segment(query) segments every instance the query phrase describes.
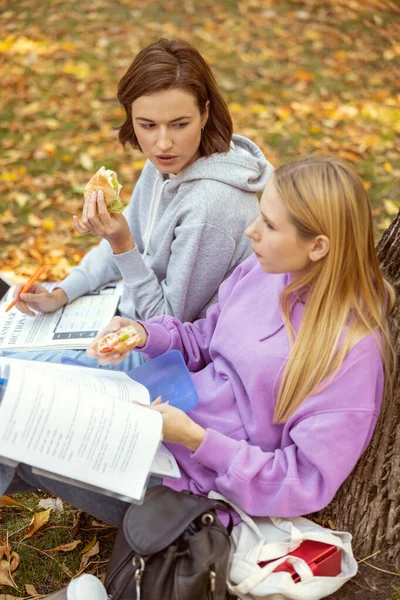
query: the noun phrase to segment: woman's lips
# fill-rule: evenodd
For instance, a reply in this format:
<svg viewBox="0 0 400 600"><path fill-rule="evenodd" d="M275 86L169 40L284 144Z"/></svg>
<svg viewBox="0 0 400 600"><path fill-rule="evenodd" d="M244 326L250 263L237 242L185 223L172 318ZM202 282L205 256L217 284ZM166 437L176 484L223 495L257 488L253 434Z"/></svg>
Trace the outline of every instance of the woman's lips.
<svg viewBox="0 0 400 600"><path fill-rule="evenodd" d="M158 161L164 164L170 164L175 161L178 157L174 155L157 155L156 158Z"/></svg>

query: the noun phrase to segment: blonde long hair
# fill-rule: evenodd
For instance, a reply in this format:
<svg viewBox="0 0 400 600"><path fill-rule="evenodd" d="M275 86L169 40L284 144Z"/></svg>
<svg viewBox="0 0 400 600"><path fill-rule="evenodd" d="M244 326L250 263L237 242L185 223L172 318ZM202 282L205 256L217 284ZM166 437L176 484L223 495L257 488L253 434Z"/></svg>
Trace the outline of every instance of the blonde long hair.
<svg viewBox="0 0 400 600"><path fill-rule="evenodd" d="M291 345L291 351L283 373L274 415L274 422L284 423L307 397L320 391L332 380L351 348L367 334L373 334L379 345L383 360L386 386L390 386L394 353L390 341L387 318L394 301L394 291L383 278L375 251L371 208L361 179L349 165L339 159L326 157L310 157L278 168L274 176L278 192L301 238L310 238L323 234L330 239L330 249L326 256L314 264L306 274L288 286L281 295L281 308ZM301 325L297 335L290 320L294 300L305 291L307 295Z"/></svg>

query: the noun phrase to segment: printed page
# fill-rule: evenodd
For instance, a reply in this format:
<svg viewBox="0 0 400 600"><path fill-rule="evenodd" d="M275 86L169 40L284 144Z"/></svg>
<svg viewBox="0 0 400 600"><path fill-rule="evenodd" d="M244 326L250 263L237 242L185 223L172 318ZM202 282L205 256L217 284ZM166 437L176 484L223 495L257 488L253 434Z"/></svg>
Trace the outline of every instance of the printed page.
<svg viewBox="0 0 400 600"><path fill-rule="evenodd" d="M132 396L132 386L124 381L124 377L100 376L98 371L93 375L83 368L0 358L0 366L7 362L11 367L7 385L0 407L0 455L12 460L28 463L34 467L111 491L118 495L137 500L141 498L162 434L162 415L136 403L137 398ZM141 385L131 381L134 388Z"/></svg>
<svg viewBox="0 0 400 600"><path fill-rule="evenodd" d="M12 300L13 289L10 289L6 300L0 304L0 349L19 351L29 349L65 349L69 348L84 349L88 347L100 330L108 324L116 312L120 296L120 288L115 283L97 293L86 295L52 313L37 313L35 317L25 315L19 311L15 307L6 313L5 309ZM46 287L50 290L55 287L55 283L47 283Z"/></svg>
<svg viewBox="0 0 400 600"><path fill-rule="evenodd" d="M180 470L175 458L171 452L162 444L161 444L157 452L150 469L150 472L155 475L171 477L172 478L181 478Z"/></svg>

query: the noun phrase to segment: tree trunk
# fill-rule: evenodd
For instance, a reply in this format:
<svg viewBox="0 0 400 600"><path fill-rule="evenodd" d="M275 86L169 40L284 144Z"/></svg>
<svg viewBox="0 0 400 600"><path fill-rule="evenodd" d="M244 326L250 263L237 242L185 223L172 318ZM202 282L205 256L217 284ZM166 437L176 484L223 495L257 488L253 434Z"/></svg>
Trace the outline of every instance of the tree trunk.
<svg viewBox="0 0 400 600"><path fill-rule="evenodd" d="M322 517L329 516L334 522L337 529L350 531L354 536L353 547L357 556L362 558L381 550L380 556L395 565L399 571L400 553L400 431L398 426L400 419L400 211L396 218L384 233L377 247L377 252L384 275L396 289L397 296L396 303L391 315L390 323L393 343L398 361L394 382L394 393L391 399L384 399L383 408L371 444L358 463L354 471L341 487L331 504L321 513Z"/></svg>

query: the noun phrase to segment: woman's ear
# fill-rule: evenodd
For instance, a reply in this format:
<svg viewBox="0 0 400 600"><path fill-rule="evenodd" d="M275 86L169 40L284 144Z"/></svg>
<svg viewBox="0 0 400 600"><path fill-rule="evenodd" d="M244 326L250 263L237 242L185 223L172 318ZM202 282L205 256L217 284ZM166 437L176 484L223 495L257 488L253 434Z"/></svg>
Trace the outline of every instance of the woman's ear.
<svg viewBox="0 0 400 600"><path fill-rule="evenodd" d="M201 121L202 127L204 128L207 122L209 115L210 101L208 100L206 101L204 113L202 114Z"/></svg>
<svg viewBox="0 0 400 600"><path fill-rule="evenodd" d="M311 248L309 252L309 257L312 262L316 262L318 261L327 255L330 249L330 241L328 237L324 235L319 235L313 240Z"/></svg>

